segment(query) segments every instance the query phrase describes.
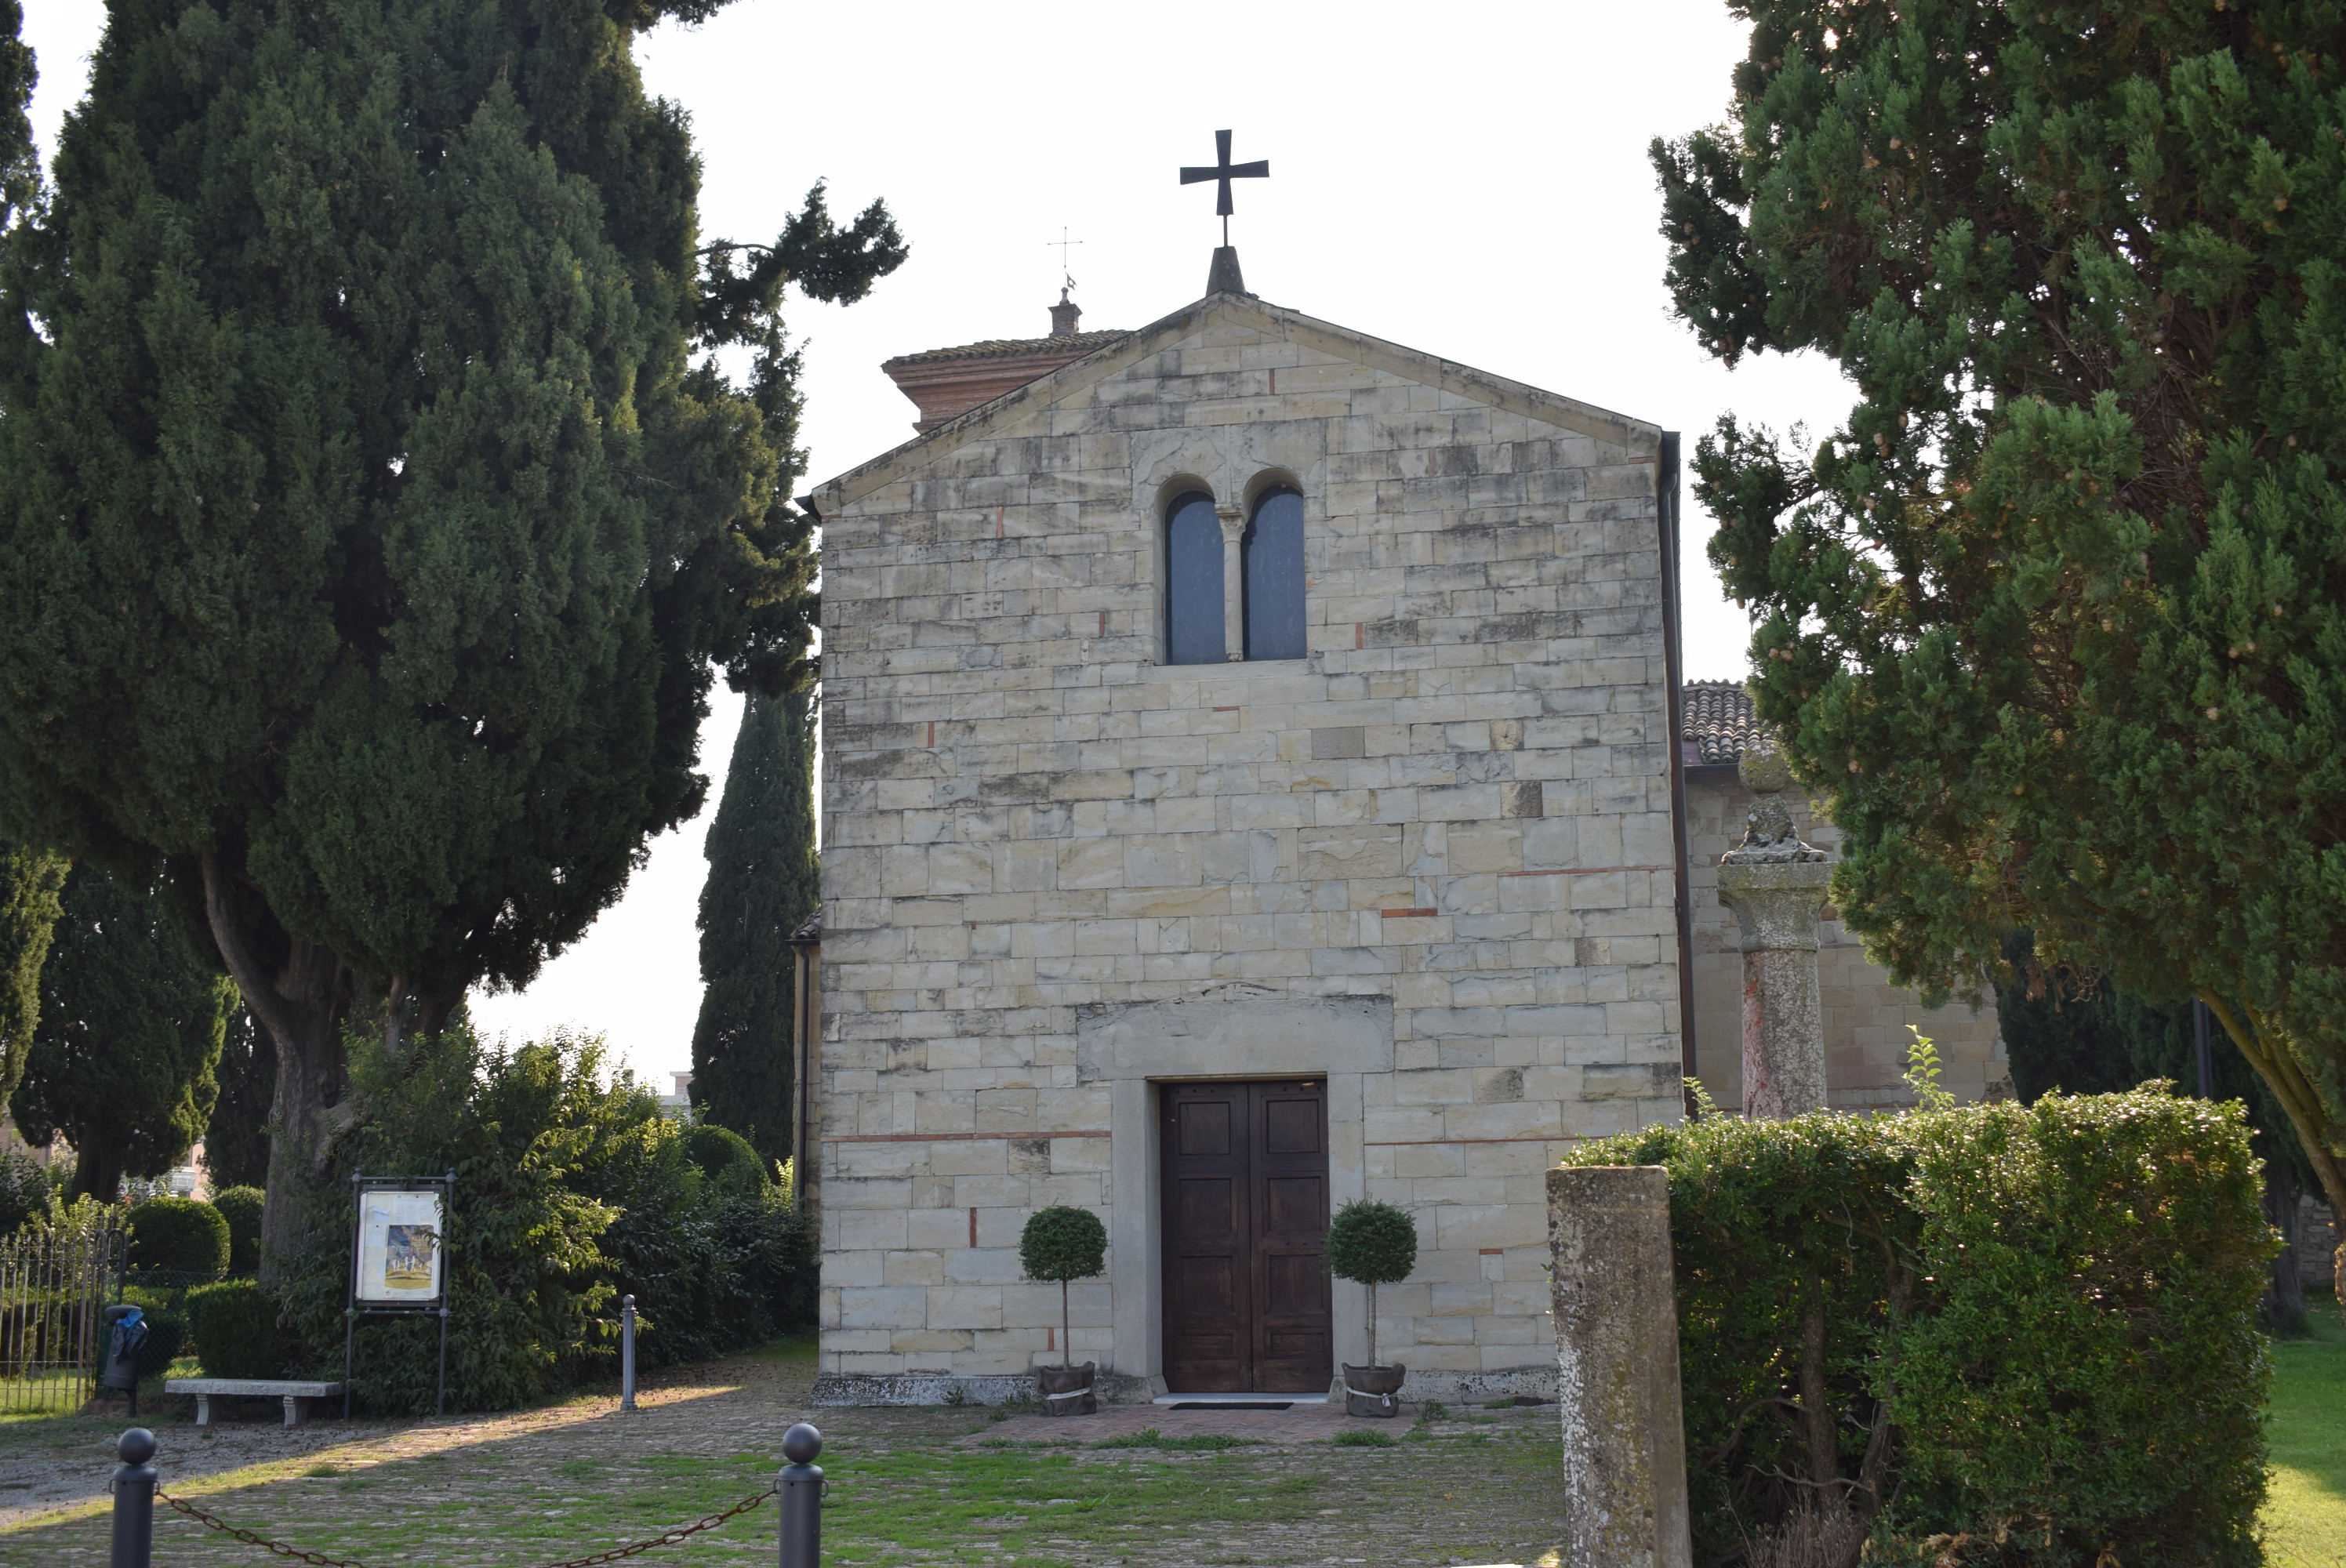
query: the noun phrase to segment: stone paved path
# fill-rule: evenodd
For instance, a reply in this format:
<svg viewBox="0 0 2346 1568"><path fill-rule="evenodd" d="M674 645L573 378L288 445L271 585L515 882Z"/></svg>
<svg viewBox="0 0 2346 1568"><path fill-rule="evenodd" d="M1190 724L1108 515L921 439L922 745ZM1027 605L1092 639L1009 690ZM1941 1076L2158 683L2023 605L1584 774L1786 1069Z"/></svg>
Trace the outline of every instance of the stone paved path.
<svg viewBox="0 0 2346 1568"><path fill-rule="evenodd" d="M1153 1405L1105 1405L1094 1415L1056 1418L1025 1413L994 1425L990 1431L961 1440L964 1445L990 1438L1025 1441L1075 1438L1086 1442L1129 1436L1152 1427L1167 1437L1217 1435L1284 1445L1327 1441L1341 1431L1356 1431L1392 1434L1408 1430L1416 1411L1413 1407L1404 1417L1380 1419L1347 1417L1341 1403L1297 1404L1283 1411L1171 1408Z"/></svg>

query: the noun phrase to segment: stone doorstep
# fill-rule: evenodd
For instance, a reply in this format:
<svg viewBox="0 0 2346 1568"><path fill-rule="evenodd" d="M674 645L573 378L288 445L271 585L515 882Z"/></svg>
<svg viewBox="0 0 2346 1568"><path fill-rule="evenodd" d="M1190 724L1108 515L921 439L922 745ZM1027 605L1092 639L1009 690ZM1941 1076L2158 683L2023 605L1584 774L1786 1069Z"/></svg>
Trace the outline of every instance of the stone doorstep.
<svg viewBox="0 0 2346 1568"><path fill-rule="evenodd" d="M1322 1441L1346 1430L1379 1431L1397 1437L1410 1427L1418 1407L1405 1404L1396 1418L1354 1418L1347 1415L1341 1403L1295 1403L1288 1410L1178 1410L1158 1405L1103 1405L1096 1415L1070 1417L1022 1413L961 1439L956 1446L969 1449L993 1438L1014 1441L1047 1440L1089 1441L1132 1435L1154 1426L1165 1438L1217 1435L1254 1439L1280 1446Z"/></svg>
<svg viewBox="0 0 2346 1568"><path fill-rule="evenodd" d="M341 1382L272 1380L185 1379L166 1380L165 1393L192 1395L197 1400L196 1426L211 1426L210 1400L215 1397L281 1399L284 1427L294 1428L306 1422L311 1400L339 1395L343 1390Z"/></svg>

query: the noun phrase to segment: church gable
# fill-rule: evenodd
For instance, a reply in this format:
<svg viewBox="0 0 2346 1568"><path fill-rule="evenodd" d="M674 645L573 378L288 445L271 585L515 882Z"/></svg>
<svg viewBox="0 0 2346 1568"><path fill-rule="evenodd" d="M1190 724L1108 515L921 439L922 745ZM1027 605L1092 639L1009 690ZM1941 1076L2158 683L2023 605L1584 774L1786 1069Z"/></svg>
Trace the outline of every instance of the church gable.
<svg viewBox="0 0 2346 1568"><path fill-rule="evenodd" d="M829 483L807 498L824 517L890 484L908 477L959 446L1047 430L1052 414L1141 395L1155 397L1187 377L1240 377L1240 381L1198 384L1192 396L1204 406L1184 413L1209 423L1242 423L1260 413L1247 399L1279 393L1275 382L1285 351L1291 351L1290 400L1280 410L1288 417L1340 416L1357 412L1343 393L1379 384L1414 386L1472 405L1520 415L1532 423L1607 444L1626 455L1655 450L1659 429L1568 398L1239 296L1215 295L1130 334L1090 333L1072 341L1090 345L1091 351L1071 363L1063 363ZM1316 400L1292 398L1308 391L1321 394Z"/></svg>

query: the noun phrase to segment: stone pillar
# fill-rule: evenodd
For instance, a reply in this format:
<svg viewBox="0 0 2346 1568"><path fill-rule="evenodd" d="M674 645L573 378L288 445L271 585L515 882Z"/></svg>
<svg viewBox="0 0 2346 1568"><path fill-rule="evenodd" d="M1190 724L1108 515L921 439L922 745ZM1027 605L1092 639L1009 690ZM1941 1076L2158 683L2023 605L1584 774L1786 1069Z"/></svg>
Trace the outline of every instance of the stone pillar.
<svg viewBox="0 0 2346 1568"><path fill-rule="evenodd" d="M1216 507L1224 542L1225 660L1238 663L1245 659L1245 637L1241 544L1245 523L1244 512L1239 505L1225 504Z"/></svg>
<svg viewBox="0 0 2346 1568"><path fill-rule="evenodd" d="M1690 1568L1691 1551L1667 1173L1659 1166L1560 1167L1547 1172L1554 1321L1557 1338L1565 1492L1563 1562L1576 1568Z"/></svg>
<svg viewBox="0 0 2346 1568"><path fill-rule="evenodd" d="M1738 915L1743 957L1741 1027L1742 1111L1747 1117L1784 1118L1825 1106L1826 1079L1821 1026L1817 925L1830 875L1823 852L1800 841L1782 794L1793 783L1789 765L1772 741L1763 738L1746 749L1739 763L1739 776L1755 796L1743 842L1722 857L1718 874L1719 895Z"/></svg>

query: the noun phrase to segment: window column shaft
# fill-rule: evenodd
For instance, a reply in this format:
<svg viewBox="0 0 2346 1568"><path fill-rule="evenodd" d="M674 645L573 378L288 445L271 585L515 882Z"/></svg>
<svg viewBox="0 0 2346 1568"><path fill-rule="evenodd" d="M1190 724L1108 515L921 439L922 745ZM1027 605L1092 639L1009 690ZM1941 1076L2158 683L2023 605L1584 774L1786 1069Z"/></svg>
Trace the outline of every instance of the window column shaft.
<svg viewBox="0 0 2346 1568"><path fill-rule="evenodd" d="M1245 519L1243 509L1234 504L1219 504L1217 509L1223 538L1224 562L1224 616L1225 660L1239 663L1245 659L1244 588L1241 553Z"/></svg>

